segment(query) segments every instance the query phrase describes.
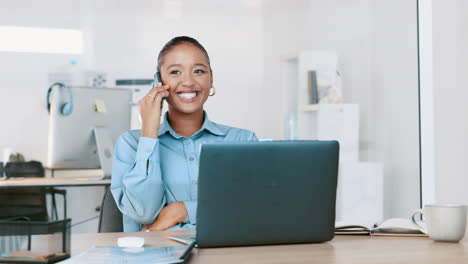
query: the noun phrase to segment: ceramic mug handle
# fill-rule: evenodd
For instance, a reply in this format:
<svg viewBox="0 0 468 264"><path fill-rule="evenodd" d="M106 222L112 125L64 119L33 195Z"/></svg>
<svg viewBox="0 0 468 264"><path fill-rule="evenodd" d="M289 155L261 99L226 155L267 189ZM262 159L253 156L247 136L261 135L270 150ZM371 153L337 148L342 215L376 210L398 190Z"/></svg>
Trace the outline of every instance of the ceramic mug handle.
<svg viewBox="0 0 468 264"><path fill-rule="evenodd" d="M416 218L417 215L419 215L423 216L424 215L424 211L423 209L419 209L415 211L412 215L411 219L413 224L414 224L422 229L426 228L424 227L419 224L418 223L415 218Z"/></svg>

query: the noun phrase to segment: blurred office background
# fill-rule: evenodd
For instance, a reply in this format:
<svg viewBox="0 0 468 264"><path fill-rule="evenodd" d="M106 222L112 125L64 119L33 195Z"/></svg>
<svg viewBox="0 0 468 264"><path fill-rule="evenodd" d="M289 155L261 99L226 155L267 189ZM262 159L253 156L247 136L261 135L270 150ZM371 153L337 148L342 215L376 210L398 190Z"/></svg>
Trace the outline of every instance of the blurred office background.
<svg viewBox="0 0 468 264"><path fill-rule="evenodd" d="M81 0L5 0L0 9L0 26L54 29L70 29L81 35L81 41L71 44L69 51L24 52L0 49L0 112L2 116L0 147L10 147L28 158L45 162L47 155L48 116L45 103L49 74L74 60L81 69L105 73L108 86L114 86L116 79L152 78L156 68L156 57L162 46L174 36L187 35L199 39L210 55L217 95L209 99L205 108L214 122L254 130L259 137L277 140L291 138L291 120L300 128L306 126L314 130L320 110L305 113L301 110L301 89L287 84L298 82L292 76L300 74L301 55L308 51L330 51L337 55L337 69L340 75L343 104L358 105L357 123L351 128L358 131L357 164L374 164L378 167L358 167L348 164L349 172L344 177L357 177L350 195L370 204L364 210L375 210L376 218L407 217L423 202L468 202L464 189L468 182L464 165L468 150L466 113L468 57L466 49L468 21L462 16L468 9L467 1L417 0L247 0L225 1L207 0L195 1L179 0L101 1ZM103 187L69 188L69 214L76 223L97 215L103 192ZM97 219L75 227L72 232L95 232ZM304 134L299 131L297 138L311 138ZM290 65L293 73L284 75ZM299 118L291 119L295 111Z"/></svg>

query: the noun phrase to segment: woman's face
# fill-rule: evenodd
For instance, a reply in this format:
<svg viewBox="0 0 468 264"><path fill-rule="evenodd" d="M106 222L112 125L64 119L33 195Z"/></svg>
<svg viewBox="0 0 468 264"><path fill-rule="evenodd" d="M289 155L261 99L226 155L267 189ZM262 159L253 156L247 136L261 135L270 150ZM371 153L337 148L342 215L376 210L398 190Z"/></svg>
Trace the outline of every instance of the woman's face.
<svg viewBox="0 0 468 264"><path fill-rule="evenodd" d="M195 46L189 43L185 43L176 46L169 51L163 58L161 68L161 77L164 85L169 85L169 95L167 99L168 104L171 111L176 111L180 113L189 114L203 110L203 105L207 99L213 82L212 73L209 67L207 58L201 50Z"/></svg>

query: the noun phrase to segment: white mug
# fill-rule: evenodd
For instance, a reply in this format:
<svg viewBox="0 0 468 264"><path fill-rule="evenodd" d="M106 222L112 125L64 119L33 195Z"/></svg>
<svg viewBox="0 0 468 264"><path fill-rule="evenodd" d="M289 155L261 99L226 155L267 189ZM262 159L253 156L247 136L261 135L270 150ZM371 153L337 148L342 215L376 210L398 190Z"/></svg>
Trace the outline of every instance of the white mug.
<svg viewBox="0 0 468 264"><path fill-rule="evenodd" d="M412 222L418 226L423 227L416 221L415 217L420 214L424 217L427 228L427 233L431 239L435 241L448 242L457 242L463 239L466 230L467 206L465 205L443 205L433 204L431 205L425 205L423 209L417 210L412 216Z"/></svg>

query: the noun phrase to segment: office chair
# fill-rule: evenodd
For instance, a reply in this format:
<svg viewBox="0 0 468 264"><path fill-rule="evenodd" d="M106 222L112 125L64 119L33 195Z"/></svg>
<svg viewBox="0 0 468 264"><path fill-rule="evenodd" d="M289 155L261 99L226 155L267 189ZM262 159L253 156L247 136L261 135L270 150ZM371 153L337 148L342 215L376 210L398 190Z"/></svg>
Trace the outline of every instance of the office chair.
<svg viewBox="0 0 468 264"><path fill-rule="evenodd" d="M98 230L99 233L110 232L123 232L123 225L122 214L118 208L109 187L108 187L105 192L101 206Z"/></svg>
<svg viewBox="0 0 468 264"><path fill-rule="evenodd" d="M59 220L56 203L55 194L63 195L63 219L66 219L66 190L62 190L48 187L17 187L13 188L0 188L0 221L4 225L3 230L0 230L0 242L2 250L12 251L16 251L22 248L21 245L26 241L24 237L13 234L23 234L23 230L17 232L11 227L20 226L26 222L32 221L39 222L47 222L50 220ZM44 177L44 170L41 163L37 163L32 167L28 165L35 163L26 163L8 163L6 169L6 173L8 177ZM51 194L51 204L52 208L50 217L47 207L47 202L46 198L47 194ZM28 250L31 250L31 233L30 233L27 240ZM31 232L28 227L27 232Z"/></svg>
<svg viewBox="0 0 468 264"><path fill-rule="evenodd" d="M28 219L32 221L48 221L48 214L46 204L46 193L44 189L35 187L33 188L12 188L0 190L0 219L12 219L20 217Z"/></svg>
<svg viewBox="0 0 468 264"><path fill-rule="evenodd" d="M17 218L26 219L30 221L40 221L59 220L57 211L55 195L58 194L63 196L64 203L64 207L63 211L65 220L66 216L66 190L62 190L48 187L17 187L13 188L4 188L0 189L0 220L16 219ZM29 177L45 177L44 169L41 163L36 161L31 161L29 162L8 162L4 169L7 177L11 178L20 177L26 178ZM49 216L47 208L46 197L47 194L51 194L51 205L52 207L51 216Z"/></svg>

